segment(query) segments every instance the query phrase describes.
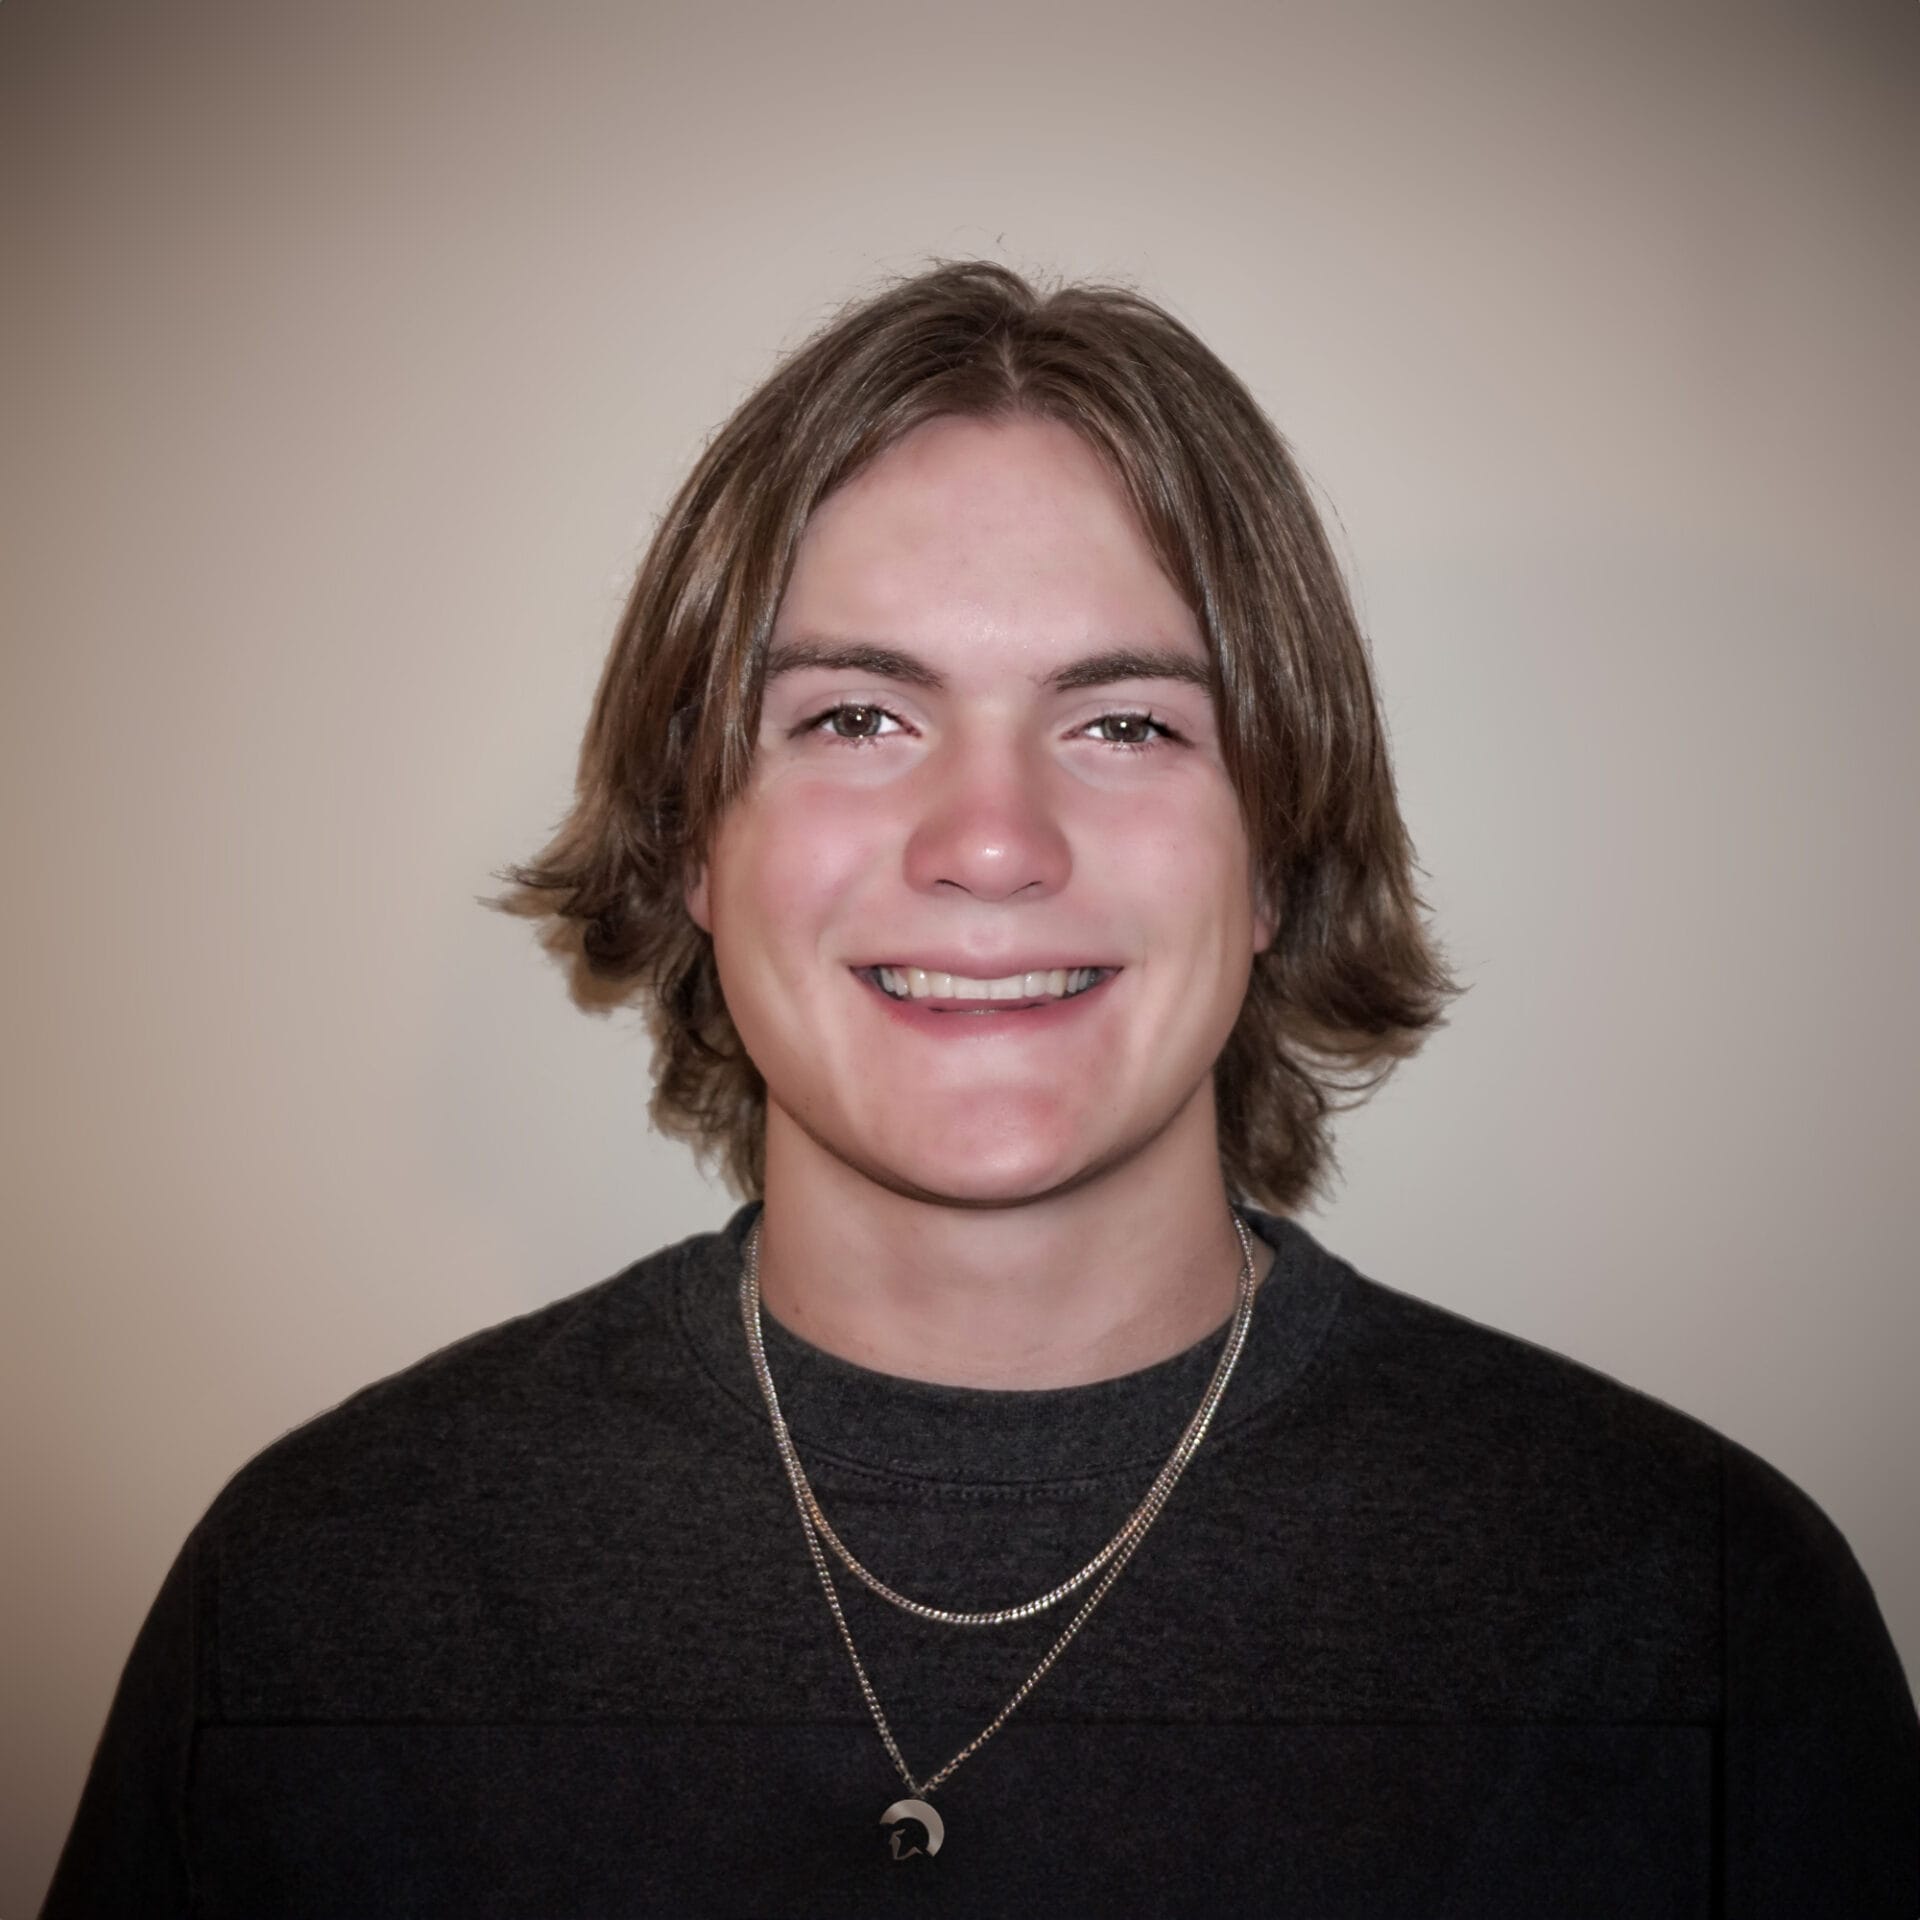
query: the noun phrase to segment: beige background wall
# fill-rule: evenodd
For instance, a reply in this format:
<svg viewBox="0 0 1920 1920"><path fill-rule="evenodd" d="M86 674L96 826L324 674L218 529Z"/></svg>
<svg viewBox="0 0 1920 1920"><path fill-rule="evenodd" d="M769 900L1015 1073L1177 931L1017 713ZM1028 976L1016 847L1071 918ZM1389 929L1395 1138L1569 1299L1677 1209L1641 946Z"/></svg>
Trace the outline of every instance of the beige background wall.
<svg viewBox="0 0 1920 1920"><path fill-rule="evenodd" d="M589 1283L732 1205L646 1129L646 1049L635 1024L580 1016L522 928L474 905L495 867L535 848L567 799L574 743L624 582L677 473L772 356L877 273L955 252L1134 279L1188 318L1255 386L1336 508L1376 644L1408 810L1446 940L1474 988L1425 1058L1343 1131L1347 1184L1309 1224L1372 1275L1565 1351L1695 1413L1770 1458L1819 1499L1855 1545L1912 1672L1920 1667L1920 1313L1914 1283L1916 819L1914 112L1920 16L1904 3L1122 4L812 0L801 6L9 0L0 9L4 582L4 1324L0 1326L0 1916L30 1911L45 1883L121 1660L172 1552L228 1474L279 1432L448 1339Z"/></svg>

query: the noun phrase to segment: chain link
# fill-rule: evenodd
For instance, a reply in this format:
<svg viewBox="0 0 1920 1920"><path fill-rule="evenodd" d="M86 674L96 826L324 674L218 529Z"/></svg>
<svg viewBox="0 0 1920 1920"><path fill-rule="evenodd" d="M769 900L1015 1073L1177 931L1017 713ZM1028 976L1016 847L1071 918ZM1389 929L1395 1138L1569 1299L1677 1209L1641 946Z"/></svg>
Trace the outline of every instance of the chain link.
<svg viewBox="0 0 1920 1920"><path fill-rule="evenodd" d="M1078 1573L1032 1601L1004 1608L969 1613L944 1609L902 1596L863 1567L831 1527L798 1460L775 1393L761 1335L758 1272L758 1219L749 1235L743 1279L743 1313L752 1361L768 1406L781 1457L806 1515L852 1574L878 1596L918 1617L956 1626L986 1626L1013 1623L1039 1614L1080 1588L1112 1558L1165 1501L1204 1436L1238 1356L1240 1321L1252 1309L1254 1254L1247 1231L1236 1213L1232 1219L1244 1253L1234 1334L1224 1346L1207 1394L1142 1502L1116 1534Z"/></svg>
<svg viewBox="0 0 1920 1920"><path fill-rule="evenodd" d="M1118 1577L1170 1497L1175 1484L1207 1432L1246 1339L1257 1289L1253 1248L1246 1227L1235 1212L1233 1222L1243 1253L1236 1318L1204 1401L1139 1507L1097 1557L1070 1580L1036 1600L1016 1607L981 1613L957 1613L928 1606L896 1594L862 1568L832 1531L805 1476L778 1403L761 1336L758 1273L759 1219L750 1232L742 1275L741 1306L750 1352L767 1405L777 1444L795 1496L808 1548L860 1687L881 1738L910 1792L921 1797L931 1792L997 1732L1048 1671ZM1104 1577L1032 1673L979 1735L923 1783L916 1783L898 1747L854 1643L820 1541L823 1533L849 1568L874 1592L918 1616L957 1625L1001 1624L1034 1616L1076 1589L1111 1560Z"/></svg>

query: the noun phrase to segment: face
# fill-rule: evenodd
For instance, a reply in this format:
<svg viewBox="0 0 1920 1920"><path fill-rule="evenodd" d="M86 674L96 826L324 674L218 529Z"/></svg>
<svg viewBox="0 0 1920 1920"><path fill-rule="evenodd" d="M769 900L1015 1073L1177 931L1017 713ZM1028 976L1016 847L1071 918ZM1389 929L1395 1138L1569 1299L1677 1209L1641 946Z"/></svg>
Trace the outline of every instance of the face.
<svg viewBox="0 0 1920 1920"><path fill-rule="evenodd" d="M1250 847L1220 752L1203 636L1099 458L1064 425L943 418L922 426L820 506L804 534L773 636L750 784L722 819L687 905L711 938L729 1011L768 1088L769 1145L828 1155L891 1189L965 1205L1019 1204L1119 1171L1170 1139L1213 1141L1211 1071L1240 1011L1253 958L1273 932L1254 904Z"/></svg>

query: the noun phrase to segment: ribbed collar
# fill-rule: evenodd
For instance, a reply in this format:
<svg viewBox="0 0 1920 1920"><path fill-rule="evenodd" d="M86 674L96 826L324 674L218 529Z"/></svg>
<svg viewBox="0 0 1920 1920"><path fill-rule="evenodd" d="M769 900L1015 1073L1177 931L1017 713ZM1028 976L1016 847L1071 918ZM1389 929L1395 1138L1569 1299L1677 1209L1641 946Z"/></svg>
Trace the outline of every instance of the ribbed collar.
<svg viewBox="0 0 1920 1920"><path fill-rule="evenodd" d="M1231 1318L1185 1352L1115 1379L1065 1388L997 1390L914 1381L865 1368L814 1346L780 1324L762 1305L763 1341L781 1409L810 1474L833 1467L920 1483L1023 1485L1066 1483L1162 1464L1203 1398L1231 1328ZM1297 1222L1241 1207L1241 1217L1277 1254L1259 1291L1249 1335L1201 1453L1208 1453L1289 1392L1332 1322L1350 1273ZM700 1364L720 1391L763 1428L769 1424L740 1317L739 1283L746 1236L761 1208L752 1202L741 1208L682 1271L675 1310Z"/></svg>

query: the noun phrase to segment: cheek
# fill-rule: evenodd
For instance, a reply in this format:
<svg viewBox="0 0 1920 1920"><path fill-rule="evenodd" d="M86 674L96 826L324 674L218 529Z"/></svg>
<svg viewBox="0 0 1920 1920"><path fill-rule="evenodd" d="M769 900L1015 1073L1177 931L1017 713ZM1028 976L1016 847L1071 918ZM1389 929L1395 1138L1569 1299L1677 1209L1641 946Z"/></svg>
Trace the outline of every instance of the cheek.
<svg viewBox="0 0 1920 1920"><path fill-rule="evenodd" d="M836 915L879 870L887 838L881 811L842 790L824 791L787 783L757 798L750 810L738 816L722 843L717 860L721 918L715 934L724 949L733 933L757 944L756 935L776 929L803 950L832 929Z"/></svg>
<svg viewBox="0 0 1920 1920"><path fill-rule="evenodd" d="M1121 833L1104 835L1102 864L1109 885L1123 889L1146 924L1185 945L1229 940L1237 945L1245 931L1250 935L1254 912L1249 848L1236 806L1212 792L1199 792L1184 806L1158 805L1131 810Z"/></svg>

